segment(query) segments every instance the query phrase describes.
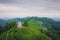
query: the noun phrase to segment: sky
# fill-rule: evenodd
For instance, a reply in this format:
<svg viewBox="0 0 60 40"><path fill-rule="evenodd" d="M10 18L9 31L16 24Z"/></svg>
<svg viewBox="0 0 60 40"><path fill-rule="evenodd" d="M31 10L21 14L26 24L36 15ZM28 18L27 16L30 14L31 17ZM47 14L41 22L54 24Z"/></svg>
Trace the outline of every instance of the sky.
<svg viewBox="0 0 60 40"><path fill-rule="evenodd" d="M32 16L45 17L55 17L60 18L60 0L0 0L0 18L9 18L22 17Z"/></svg>

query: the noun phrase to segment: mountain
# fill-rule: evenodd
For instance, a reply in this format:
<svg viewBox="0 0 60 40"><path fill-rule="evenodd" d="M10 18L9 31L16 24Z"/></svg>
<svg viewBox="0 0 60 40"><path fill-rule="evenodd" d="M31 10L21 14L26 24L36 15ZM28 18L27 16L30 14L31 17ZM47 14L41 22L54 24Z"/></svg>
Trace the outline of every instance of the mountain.
<svg viewBox="0 0 60 40"><path fill-rule="evenodd" d="M14 21L18 22L22 20L19 18L12 18L14 19L10 19L4 20L6 19L0 19L0 24L4 24L9 23L12 21Z"/></svg>
<svg viewBox="0 0 60 40"><path fill-rule="evenodd" d="M5 20L1 19L0 20L0 24L5 24L7 22Z"/></svg>
<svg viewBox="0 0 60 40"><path fill-rule="evenodd" d="M34 22L35 24L34 25L38 24L40 25L39 22L43 23L42 26L50 28L53 27L51 28L56 28L57 30L57 26L59 29L60 25L60 22L58 22L50 18L42 17L44 18L36 17L28 17L24 19L27 19L23 21L27 21L30 26L32 25L29 24L32 24L33 25Z"/></svg>
<svg viewBox="0 0 60 40"><path fill-rule="evenodd" d="M56 30L58 29L59 31L60 27L60 22L54 20L50 18L42 17L43 18L37 17L28 17L24 18L15 18L6 20L2 19L0 19L0 25L3 24L10 23L12 21L16 21L18 24L19 21L24 22L24 21L28 21L29 26L33 27L30 25L36 25L40 26L38 27L43 26L47 28L51 28L50 29L52 28ZM39 23L44 23L40 25Z"/></svg>
<svg viewBox="0 0 60 40"><path fill-rule="evenodd" d="M56 21L60 22L60 18L51 18L54 19Z"/></svg>
<svg viewBox="0 0 60 40"><path fill-rule="evenodd" d="M5 32L4 30L2 33L0 33L0 39L1 40L60 40L60 22L58 22L50 18L42 17L44 18L36 17L28 17L24 18L19 18L9 19L8 22L11 22L9 23L5 26L4 27L3 29L2 27L2 31L4 28ZM20 20L22 24L22 27L18 28L16 25L16 21L18 23ZM0 31L1 32L1 28L0 27ZM5 21L7 22L7 20Z"/></svg>
<svg viewBox="0 0 60 40"><path fill-rule="evenodd" d="M47 36L49 37L53 40L59 40L60 35L59 37L60 33L60 23L52 19L44 17L44 18L35 17L31 17L27 20L24 21L27 21L28 27L30 27L36 30L37 30L42 31L45 35L49 35ZM41 30L39 30L39 29L40 29ZM53 37L53 38L52 39L52 37Z"/></svg>
<svg viewBox="0 0 60 40"><path fill-rule="evenodd" d="M60 22L54 20L50 18L42 17L43 18L37 17L27 17L25 18L15 18L6 20L2 19L0 19L0 24L4 24L9 23L12 21L16 21L18 24L19 21L24 22L24 21L28 21L29 26L33 27L29 24L36 25L40 26L39 22L43 23L42 26L50 28L52 27L54 29L58 29L59 28L60 30ZM33 24L34 21L35 24Z"/></svg>

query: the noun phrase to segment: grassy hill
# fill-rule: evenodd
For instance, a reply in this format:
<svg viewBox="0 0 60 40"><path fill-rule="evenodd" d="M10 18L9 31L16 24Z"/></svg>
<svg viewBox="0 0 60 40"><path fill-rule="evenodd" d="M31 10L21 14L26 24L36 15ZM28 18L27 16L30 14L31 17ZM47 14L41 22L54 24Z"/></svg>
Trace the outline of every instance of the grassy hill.
<svg viewBox="0 0 60 40"><path fill-rule="evenodd" d="M15 27L12 28L8 31L1 34L0 36L0 40L6 40L7 37L7 40L49 40L49 38L44 34L39 31L36 30L31 28L26 28L24 27L19 29ZM8 32L8 37L7 35Z"/></svg>
<svg viewBox="0 0 60 40"><path fill-rule="evenodd" d="M59 37L60 33L59 31L60 27L59 29L60 25L59 27L60 24L57 24L59 23L51 19L47 18L41 18L33 17L31 18L29 19L31 20L27 20L27 23L28 27L32 28L39 31L43 33L49 37L52 39L50 40L59 40L60 38L59 39L60 35ZM41 25L41 23L42 23L42 24Z"/></svg>

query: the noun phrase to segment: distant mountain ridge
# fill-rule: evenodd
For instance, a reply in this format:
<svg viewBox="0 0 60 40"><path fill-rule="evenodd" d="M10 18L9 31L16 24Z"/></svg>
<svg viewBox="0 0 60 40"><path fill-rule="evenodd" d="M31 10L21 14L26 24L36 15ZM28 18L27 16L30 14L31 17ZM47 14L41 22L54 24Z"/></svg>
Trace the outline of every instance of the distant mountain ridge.
<svg viewBox="0 0 60 40"><path fill-rule="evenodd" d="M8 23L12 21L16 21L17 22L21 21L20 18L12 18L14 19L3 20L5 19L0 19L0 24L4 24Z"/></svg>
<svg viewBox="0 0 60 40"><path fill-rule="evenodd" d="M60 22L60 18L51 18L54 19L56 21Z"/></svg>
<svg viewBox="0 0 60 40"><path fill-rule="evenodd" d="M45 20L45 21L49 20L53 21L60 22L60 18L51 18L41 17L43 18L37 17L27 17L25 18L16 18L10 19L4 20L6 19L0 19L0 24L3 24L8 23L12 21L16 21L16 22L28 20L33 19L42 21Z"/></svg>

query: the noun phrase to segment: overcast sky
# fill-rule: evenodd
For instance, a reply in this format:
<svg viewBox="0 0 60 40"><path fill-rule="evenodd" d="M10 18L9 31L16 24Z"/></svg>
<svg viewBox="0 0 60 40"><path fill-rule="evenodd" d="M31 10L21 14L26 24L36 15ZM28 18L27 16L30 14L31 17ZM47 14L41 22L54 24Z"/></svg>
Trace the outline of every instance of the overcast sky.
<svg viewBox="0 0 60 40"><path fill-rule="evenodd" d="M33 16L46 17L56 17L60 18L60 0L0 0L0 18L11 18L9 17L13 18L16 17L20 17Z"/></svg>

